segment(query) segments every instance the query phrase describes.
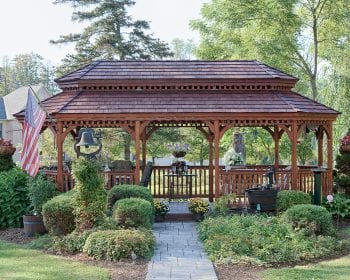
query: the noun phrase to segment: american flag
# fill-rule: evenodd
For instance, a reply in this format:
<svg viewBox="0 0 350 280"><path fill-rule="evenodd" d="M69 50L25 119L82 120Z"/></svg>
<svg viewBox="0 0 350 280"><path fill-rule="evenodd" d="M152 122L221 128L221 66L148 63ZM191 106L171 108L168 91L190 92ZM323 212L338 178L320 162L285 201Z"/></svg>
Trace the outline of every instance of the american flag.
<svg viewBox="0 0 350 280"><path fill-rule="evenodd" d="M39 169L40 165L39 153L38 148L38 142L41 129L46 117L45 113L40 107L35 100L32 92L29 87L27 102L25 110L25 117L23 125L22 134L22 142L23 146L21 158L22 168L24 170L26 170L29 175L34 176L36 175Z"/></svg>

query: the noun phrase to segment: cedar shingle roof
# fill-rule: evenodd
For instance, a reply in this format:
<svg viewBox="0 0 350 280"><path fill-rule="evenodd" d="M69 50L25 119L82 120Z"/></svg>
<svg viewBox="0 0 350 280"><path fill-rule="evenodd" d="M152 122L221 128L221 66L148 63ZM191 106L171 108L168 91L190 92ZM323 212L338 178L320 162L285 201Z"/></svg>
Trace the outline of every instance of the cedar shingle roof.
<svg viewBox="0 0 350 280"><path fill-rule="evenodd" d="M295 113L299 112L306 113L339 114L334 110L321 104L313 101L297 93L289 91L255 91L226 91L213 93L209 91L204 91L196 92L180 91L154 92L116 92L110 91L103 92L92 91L70 92L64 92L49 99L43 102L42 106L51 114L59 113L64 114L68 113L91 114L107 113L111 114L126 113L204 113Z"/></svg>
<svg viewBox="0 0 350 280"><path fill-rule="evenodd" d="M169 80L178 79L281 79L293 81L297 81L296 78L260 62L255 60L247 61L249 60L213 61L199 61L192 60L188 61L97 61L78 70L64 76L56 80L57 83L74 81L101 80L154 80L165 79Z"/></svg>

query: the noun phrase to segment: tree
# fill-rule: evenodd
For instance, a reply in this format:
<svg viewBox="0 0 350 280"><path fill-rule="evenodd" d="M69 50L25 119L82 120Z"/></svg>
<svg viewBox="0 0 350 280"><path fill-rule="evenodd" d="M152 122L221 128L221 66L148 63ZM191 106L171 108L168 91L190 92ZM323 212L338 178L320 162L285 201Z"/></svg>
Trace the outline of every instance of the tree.
<svg viewBox="0 0 350 280"><path fill-rule="evenodd" d="M193 59L196 46L195 45L193 41L194 40L187 39L189 40L185 40L178 38L176 38L172 40L171 45L171 49L174 54L174 59L179 60L188 60Z"/></svg>
<svg viewBox="0 0 350 280"><path fill-rule="evenodd" d="M131 0L55 0L54 4L60 4L69 3L75 10L72 16L72 21L83 22L89 22L89 25L83 29L82 33L64 35L55 41L50 42L54 44L71 43L75 43L75 47L76 53L67 55L63 60L63 64L59 69L61 73L65 73L69 71L90 63L94 60L103 59L118 59L122 60L129 59L160 59L172 55L167 44L148 33L150 27L148 22L141 20L134 20L127 14L127 9L136 3Z"/></svg>
<svg viewBox="0 0 350 280"><path fill-rule="evenodd" d="M212 2L204 5L202 9L202 19L192 22L192 27L201 33L201 41L198 51L198 56L202 58L213 59L225 58L256 59L262 60L273 66L298 75L303 81L298 85L304 94L309 89L310 95L314 100L318 100L319 96L318 82L320 65L326 61L332 56L329 48L339 49L343 43L348 43L350 21L348 15L350 8L350 2L345 0L341 1L315 0L213 0Z"/></svg>

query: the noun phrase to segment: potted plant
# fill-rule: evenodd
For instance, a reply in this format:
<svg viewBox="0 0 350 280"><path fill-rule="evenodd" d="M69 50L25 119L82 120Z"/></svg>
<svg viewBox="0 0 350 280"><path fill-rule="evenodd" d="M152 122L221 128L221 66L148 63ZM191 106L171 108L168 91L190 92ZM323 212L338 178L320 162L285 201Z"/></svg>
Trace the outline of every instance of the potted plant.
<svg viewBox="0 0 350 280"><path fill-rule="evenodd" d="M184 157L186 154L189 148L189 145L187 144L181 144L175 143L177 144L171 145L172 144L167 145L167 147L172 153L174 157L179 158Z"/></svg>
<svg viewBox="0 0 350 280"><path fill-rule="evenodd" d="M165 217L165 215L170 211L168 203L162 200L154 200L155 217L155 221L158 222L164 221Z"/></svg>
<svg viewBox="0 0 350 280"><path fill-rule="evenodd" d="M42 208L45 203L57 194L56 186L53 181L47 179L41 175L37 176L33 178L30 178L28 184L28 194L30 201L30 209L29 214L23 216L23 220L24 230L26 236L34 236L37 234L41 234L46 232L43 222L42 213Z"/></svg>
<svg viewBox="0 0 350 280"><path fill-rule="evenodd" d="M15 165L12 159L12 156L16 150L15 146L14 148L10 140L5 140L1 138L0 139L0 172L3 171L7 171L13 168Z"/></svg>
<svg viewBox="0 0 350 280"><path fill-rule="evenodd" d="M226 165L228 166L232 166L239 167L245 164L244 163L244 162L242 154L240 153L235 152L234 148L230 148L224 155L224 157L223 159Z"/></svg>
<svg viewBox="0 0 350 280"><path fill-rule="evenodd" d="M199 221L203 220L204 216L204 214L208 212L209 210L209 202L199 198L190 198L188 202L188 207L189 209L195 216L196 221Z"/></svg>

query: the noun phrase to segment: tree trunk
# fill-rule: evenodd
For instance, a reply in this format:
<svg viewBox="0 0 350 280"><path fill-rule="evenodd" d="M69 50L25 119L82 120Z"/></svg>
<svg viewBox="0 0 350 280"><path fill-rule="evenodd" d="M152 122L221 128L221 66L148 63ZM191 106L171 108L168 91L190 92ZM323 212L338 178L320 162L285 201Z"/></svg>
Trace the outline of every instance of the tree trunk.
<svg viewBox="0 0 350 280"><path fill-rule="evenodd" d="M131 138L129 134L128 133L124 133L123 137L124 143L124 159L126 160L130 160L131 153L130 150L131 142Z"/></svg>

